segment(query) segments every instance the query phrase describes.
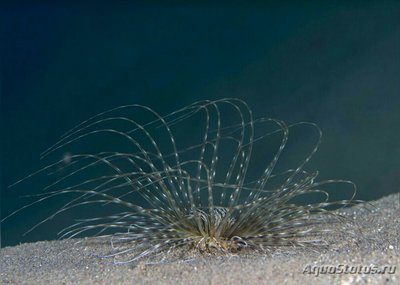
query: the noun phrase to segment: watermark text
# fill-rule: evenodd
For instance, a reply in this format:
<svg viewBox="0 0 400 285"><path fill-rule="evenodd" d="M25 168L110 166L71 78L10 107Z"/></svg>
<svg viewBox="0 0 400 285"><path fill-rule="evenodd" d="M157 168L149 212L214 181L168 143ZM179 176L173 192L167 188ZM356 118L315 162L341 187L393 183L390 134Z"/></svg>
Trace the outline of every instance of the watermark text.
<svg viewBox="0 0 400 285"><path fill-rule="evenodd" d="M396 270L396 266L386 265L382 266L372 265L353 265L339 264L337 265L306 265L303 270L304 275L308 274L317 277L320 275L335 274L395 274Z"/></svg>

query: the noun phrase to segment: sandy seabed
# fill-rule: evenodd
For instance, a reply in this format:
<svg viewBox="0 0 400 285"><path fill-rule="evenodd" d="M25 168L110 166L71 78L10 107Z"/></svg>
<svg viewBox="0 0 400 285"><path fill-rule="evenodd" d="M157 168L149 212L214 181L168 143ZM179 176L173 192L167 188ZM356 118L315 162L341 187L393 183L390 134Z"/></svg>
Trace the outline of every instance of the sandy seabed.
<svg viewBox="0 0 400 285"><path fill-rule="evenodd" d="M109 243L92 238L28 243L12 247L5 247L0 250L0 284L337 284L400 284L400 248L399 244L400 228L400 192L372 202L373 207L369 210L359 205L346 209L346 213L352 216L354 221L358 226L361 237L334 230L328 238L334 244L327 249L317 251L305 250L276 251L268 255L257 253L242 253L238 256L198 256L194 258L177 259L159 264L148 264L145 260L135 264L115 265L112 258L99 258L99 255L109 252L110 248ZM385 273L366 273L370 271L383 270L386 266Z"/></svg>

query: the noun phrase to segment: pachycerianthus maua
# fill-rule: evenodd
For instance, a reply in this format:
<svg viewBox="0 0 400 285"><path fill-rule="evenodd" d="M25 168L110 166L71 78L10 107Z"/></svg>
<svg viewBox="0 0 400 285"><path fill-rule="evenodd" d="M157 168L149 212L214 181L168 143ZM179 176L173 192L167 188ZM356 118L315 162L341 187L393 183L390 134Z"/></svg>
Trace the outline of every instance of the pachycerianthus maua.
<svg viewBox="0 0 400 285"><path fill-rule="evenodd" d="M351 181L341 180L316 181L318 173L308 171L304 167L320 146L321 131L314 123L303 122L287 125L282 120L267 118L254 118L251 110L244 101L237 99L220 99L222 100L197 102L164 116L160 115L149 107L134 105L123 106L106 111L90 118L69 131L54 145L41 155L47 157L69 153L68 160L60 159L28 177L45 172L52 174L49 178L54 177L44 189L44 196L37 199L32 205L63 195L68 195L68 201L61 205L55 213L36 224L31 230L65 212L80 208L88 210L79 214L79 219L60 231L60 238L70 238L84 235L109 237L114 251L110 256L115 258L116 262L133 262L148 256L153 256L173 248L184 247L201 252L236 252L246 249L268 252L279 247L316 247L326 244L323 236L329 229L325 225L330 223L343 222L345 218L330 210L355 203L355 186ZM301 159L285 169L281 160L288 147L289 133L294 129L314 131L314 142ZM328 184L349 184L352 189L346 199L330 201ZM306 197L313 197L308 204ZM100 215L99 208L105 213Z"/></svg>

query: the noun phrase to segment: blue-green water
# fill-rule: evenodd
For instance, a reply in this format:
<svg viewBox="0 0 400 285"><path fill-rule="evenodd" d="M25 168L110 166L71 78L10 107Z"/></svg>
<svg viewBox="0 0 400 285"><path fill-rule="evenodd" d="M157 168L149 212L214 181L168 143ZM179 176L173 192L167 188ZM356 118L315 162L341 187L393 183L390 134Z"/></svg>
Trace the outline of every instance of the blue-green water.
<svg viewBox="0 0 400 285"><path fill-rule="evenodd" d="M198 100L237 97L247 101L255 115L279 118L288 122L311 121L317 123L324 131L322 146L307 168L319 170L322 178L340 178L353 180L359 186L358 199L372 200L397 191L400 180L400 155L398 126L400 121L400 26L398 18L400 6L395 0L361 5L348 2L345 4L271 5L254 5L234 6L199 4L188 5L134 4L115 4L91 6L76 4L7 4L2 10L2 84L1 107L2 138L1 177L1 213L3 217L25 203L17 196L39 191L38 187L44 183L45 177L12 189L7 186L40 167L39 154L59 139L60 135L83 120L97 113L119 105L136 103L150 106L163 115ZM22 233L40 219L41 211L51 211L41 204L40 209L31 208L3 223L1 229L2 245L12 245L24 241L55 238L55 232L50 223L22 238Z"/></svg>

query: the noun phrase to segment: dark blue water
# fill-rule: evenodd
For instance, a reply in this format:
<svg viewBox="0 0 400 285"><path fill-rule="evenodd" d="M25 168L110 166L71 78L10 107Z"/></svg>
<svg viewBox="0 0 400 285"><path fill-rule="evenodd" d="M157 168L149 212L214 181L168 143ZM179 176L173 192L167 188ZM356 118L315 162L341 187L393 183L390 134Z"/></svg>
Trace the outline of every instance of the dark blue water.
<svg viewBox="0 0 400 285"><path fill-rule="evenodd" d="M288 122L313 121L323 129L324 135L320 150L309 165L309 169L319 169L322 178L340 178L353 180L359 186L358 199L372 200L397 191L400 183L400 136L398 131L400 120L400 4L396 1L379 1L361 5L348 0L347 4L267 5L221 5L195 4L191 5L133 4L116 4L89 6L78 4L5 4L1 12L2 30L2 89L1 104L2 140L1 175L1 212L3 216L24 204L17 196L37 191L44 181L34 180L14 189L6 189L8 185L42 166L39 157L40 152L56 142L60 135L89 116L119 105L136 103L146 105L164 114L198 100L237 97L247 101L256 116L276 117ZM16 216L1 226L2 245L12 245L20 242L56 238L51 223L24 237L20 237L41 211L47 211L41 207Z"/></svg>

